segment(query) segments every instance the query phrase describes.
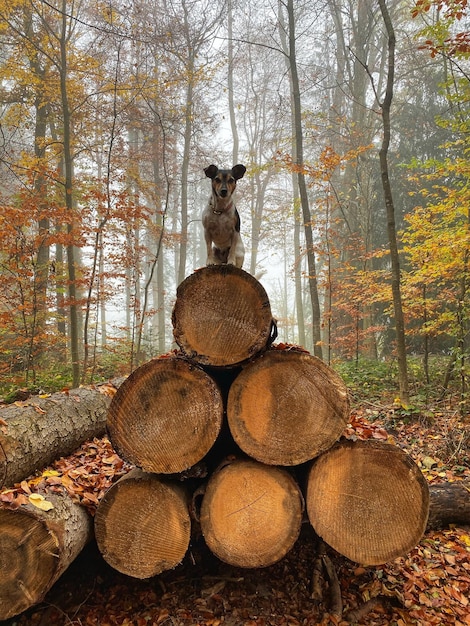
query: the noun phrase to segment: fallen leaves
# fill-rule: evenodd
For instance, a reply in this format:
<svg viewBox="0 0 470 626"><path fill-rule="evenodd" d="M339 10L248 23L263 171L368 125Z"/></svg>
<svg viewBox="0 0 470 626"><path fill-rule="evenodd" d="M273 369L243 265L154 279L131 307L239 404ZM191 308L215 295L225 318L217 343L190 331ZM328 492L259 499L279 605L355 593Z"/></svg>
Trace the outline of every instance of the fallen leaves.
<svg viewBox="0 0 470 626"><path fill-rule="evenodd" d="M347 626L347 615L360 617L359 623L364 626L470 626L470 530L456 527L427 533L418 546L405 556L379 567L359 566L332 552L328 553L338 573L345 614L340 618L328 614L326 606L311 599L311 583L315 550L311 535L305 527L297 544L281 562L262 570L239 569L224 564L213 557L197 537L193 539L189 553L181 566L148 581L135 581L107 568L98 554L94 557L99 561L98 572L90 569L90 555L77 560L49 593L45 603L14 619L17 626L61 626L72 623L94 626L321 626ZM460 423L458 415L434 411L432 419L428 417L407 423L399 418L392 407L357 408L351 414L346 434L347 438L382 439L403 447L413 458L430 484L470 478L468 451L461 443L468 424ZM31 495L40 491L47 499L47 492L65 491L93 513L97 504L111 484L130 469L116 454L105 437L88 442L70 456L59 460L44 471L0 493L0 499L9 509L27 504ZM70 609L59 601L61 597L76 597L77 590L83 584L84 599Z"/></svg>
<svg viewBox="0 0 470 626"><path fill-rule="evenodd" d="M29 502L40 508L48 505L38 505L39 500L35 497L31 500L32 495L41 493L44 497L49 493L67 493L76 502L86 507L92 515L95 511L97 506L109 487L118 479L129 471L131 466L123 461L115 452L107 438L100 439L96 438L84 444L72 455L59 459L52 465L39 474L22 481L13 488L0 492L0 502L9 508L15 509Z"/></svg>
<svg viewBox="0 0 470 626"><path fill-rule="evenodd" d="M42 495L37 493L32 493L28 498L28 502L37 508L43 511L51 511L55 506Z"/></svg>

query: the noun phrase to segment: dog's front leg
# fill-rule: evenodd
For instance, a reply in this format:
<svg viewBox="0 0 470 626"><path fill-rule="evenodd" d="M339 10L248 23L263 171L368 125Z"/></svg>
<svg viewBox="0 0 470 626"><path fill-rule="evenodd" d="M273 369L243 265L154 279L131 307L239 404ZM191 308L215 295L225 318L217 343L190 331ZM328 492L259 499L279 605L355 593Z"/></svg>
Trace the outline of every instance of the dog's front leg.
<svg viewBox="0 0 470 626"><path fill-rule="evenodd" d="M212 245L212 240L210 236L209 236L207 232L205 232L205 239L207 252L207 256L206 265L212 265L217 263L217 261L214 255L214 253Z"/></svg>
<svg viewBox="0 0 470 626"><path fill-rule="evenodd" d="M230 249L229 255L227 261L228 264L232 264L241 269L244 261L245 250L242 239L240 233L236 230L232 238L232 243Z"/></svg>

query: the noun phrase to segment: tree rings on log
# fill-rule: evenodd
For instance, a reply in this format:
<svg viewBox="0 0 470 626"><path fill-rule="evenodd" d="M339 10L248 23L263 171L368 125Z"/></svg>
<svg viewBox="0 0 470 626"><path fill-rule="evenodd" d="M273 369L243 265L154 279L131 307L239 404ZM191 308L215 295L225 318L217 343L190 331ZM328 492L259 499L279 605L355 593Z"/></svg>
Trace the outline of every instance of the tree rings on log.
<svg viewBox="0 0 470 626"><path fill-rule="evenodd" d="M349 418L349 401L346 387L340 377L320 359L302 351L271 349L258 358L246 365L232 384L229 392L227 408L228 423L233 437L240 448L251 457L266 464L292 466L309 461L332 446L343 433Z"/></svg>
<svg viewBox="0 0 470 626"><path fill-rule="evenodd" d="M112 445L123 458L146 471L167 474L182 472L200 461L213 445L221 429L223 414L223 402L221 393L215 381L197 365L185 359L176 357L161 357L145 364L135 370L121 386L113 399L109 408L107 426Z"/></svg>
<svg viewBox="0 0 470 626"><path fill-rule="evenodd" d="M199 269L183 281L177 289L177 297L172 315L174 339L187 356L204 365L221 366L232 366L246 360L266 348L272 339L273 321L268 297L262 285L250 274L232 265L215 265Z"/></svg>
<svg viewBox="0 0 470 626"><path fill-rule="evenodd" d="M312 466L308 479L306 507L309 519L317 534L334 549L351 560L366 565L378 565L402 556L418 544L425 530L429 511L429 491L427 483L418 467L406 453L396 446L383 442L368 440L342 442L321 456Z"/></svg>
<svg viewBox="0 0 470 626"><path fill-rule="evenodd" d="M299 535L303 510L303 503L300 491L295 481L286 470L260 464L252 460L238 460L223 467L214 473L209 481L202 501L200 521L203 535L210 550L223 561L237 567L254 568L268 566L283 558L293 546Z"/></svg>
<svg viewBox="0 0 470 626"><path fill-rule="evenodd" d="M44 511L31 504L23 505L15 510L0 508L0 620L5 620L24 611L36 603L40 602L54 583L81 551L92 536L92 520L86 510L73 502L70 497L46 494L47 501L53 505L52 509Z"/></svg>
<svg viewBox="0 0 470 626"><path fill-rule="evenodd" d="M134 469L110 488L99 504L95 517L95 534L98 546L105 560L115 569L129 576L141 579L149 578L166 570L173 568L181 562L188 549L191 531L191 525L186 495L180 485L162 481L156 476Z"/></svg>

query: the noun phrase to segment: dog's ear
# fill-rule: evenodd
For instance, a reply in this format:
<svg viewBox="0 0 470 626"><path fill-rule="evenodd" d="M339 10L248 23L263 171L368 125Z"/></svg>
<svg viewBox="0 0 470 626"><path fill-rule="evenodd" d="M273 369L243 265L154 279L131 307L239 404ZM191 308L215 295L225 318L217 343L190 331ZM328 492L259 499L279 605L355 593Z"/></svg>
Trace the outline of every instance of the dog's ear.
<svg viewBox="0 0 470 626"><path fill-rule="evenodd" d="M217 175L218 169L218 168L216 165L212 164L211 165L204 169L205 175L209 178L213 179Z"/></svg>
<svg viewBox="0 0 470 626"><path fill-rule="evenodd" d="M237 180L243 178L244 175L246 171L246 167L242 164L238 164L232 167L232 173L233 177Z"/></svg>

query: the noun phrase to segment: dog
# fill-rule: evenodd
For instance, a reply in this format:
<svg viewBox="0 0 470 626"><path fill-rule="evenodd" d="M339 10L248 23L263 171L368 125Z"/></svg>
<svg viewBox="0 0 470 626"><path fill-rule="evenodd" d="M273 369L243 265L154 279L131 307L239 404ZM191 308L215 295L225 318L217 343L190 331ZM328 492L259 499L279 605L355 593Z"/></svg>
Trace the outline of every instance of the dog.
<svg viewBox="0 0 470 626"><path fill-rule="evenodd" d="M207 206L203 212L202 221L207 249L207 260L206 265L231 264L241 269L243 264L245 251L240 232L240 217L232 198L238 180L244 177L247 168L240 163L229 169L220 169L213 164L204 169L205 175L212 180L212 192Z"/></svg>

